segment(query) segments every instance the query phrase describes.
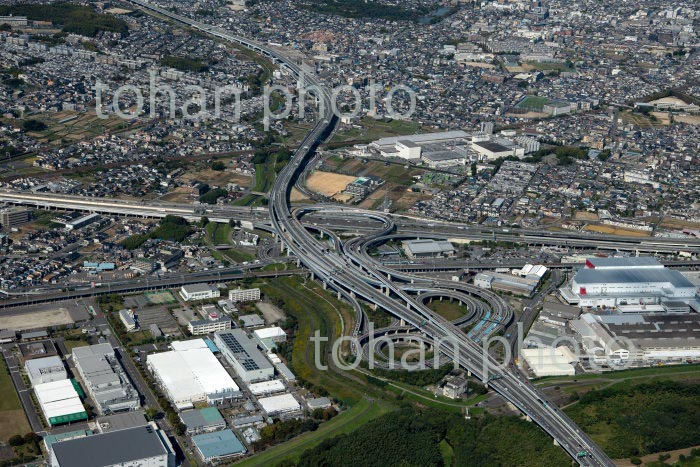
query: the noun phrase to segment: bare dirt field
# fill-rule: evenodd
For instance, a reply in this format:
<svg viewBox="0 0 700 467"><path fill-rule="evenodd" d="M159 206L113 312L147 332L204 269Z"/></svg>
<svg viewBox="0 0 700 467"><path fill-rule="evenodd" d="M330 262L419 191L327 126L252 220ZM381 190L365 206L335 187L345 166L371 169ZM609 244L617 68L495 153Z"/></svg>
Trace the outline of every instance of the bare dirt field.
<svg viewBox="0 0 700 467"><path fill-rule="evenodd" d="M643 231L628 229L624 229L613 226L605 225L588 225L583 229L590 231L613 235L630 236L649 237L651 233Z"/></svg>
<svg viewBox="0 0 700 467"><path fill-rule="evenodd" d="M308 200L308 198L301 192L297 189L293 187L290 198L292 202L296 202Z"/></svg>
<svg viewBox="0 0 700 467"><path fill-rule="evenodd" d="M307 186L312 190L326 196L331 197L343 191L348 184L356 179L356 177L328 172L316 171L307 179Z"/></svg>
<svg viewBox="0 0 700 467"><path fill-rule="evenodd" d="M257 309L262 313L266 322L271 323L275 323L283 319L284 319L285 315L283 311L274 305L264 302L258 302L256 305Z"/></svg>
<svg viewBox="0 0 700 467"><path fill-rule="evenodd" d="M490 63L482 62L465 62L464 65L468 67L482 68L487 69L491 69L495 68L495 65Z"/></svg>
<svg viewBox="0 0 700 467"><path fill-rule="evenodd" d="M56 326L68 324L72 324L74 321L70 314L69 310L65 308L55 308L50 310L29 312L27 313L11 314L7 315L3 314L0 318L0 328L19 331L28 329L41 328L52 326Z"/></svg>
<svg viewBox="0 0 700 467"><path fill-rule="evenodd" d="M529 119L538 119L545 118L549 115L548 114L539 112L530 111L522 114L507 114L507 116L512 116Z"/></svg>
<svg viewBox="0 0 700 467"><path fill-rule="evenodd" d="M665 218L659 226L661 228L683 230L681 229L700 229L700 223L688 221L680 219L669 218Z"/></svg>
<svg viewBox="0 0 700 467"><path fill-rule="evenodd" d="M599 219L598 215L595 213L590 212L586 211L577 211L575 215L575 220L588 221L598 221Z"/></svg>
<svg viewBox="0 0 700 467"><path fill-rule="evenodd" d="M700 115L674 115L674 121L679 123L683 123L693 125L700 125Z"/></svg>

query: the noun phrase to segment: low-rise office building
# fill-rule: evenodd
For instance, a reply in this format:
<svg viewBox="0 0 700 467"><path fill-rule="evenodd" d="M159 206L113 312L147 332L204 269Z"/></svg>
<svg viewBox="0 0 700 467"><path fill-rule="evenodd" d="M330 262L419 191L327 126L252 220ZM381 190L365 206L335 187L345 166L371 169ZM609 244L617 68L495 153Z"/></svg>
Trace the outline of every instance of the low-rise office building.
<svg viewBox="0 0 700 467"><path fill-rule="evenodd" d="M235 303L240 302L251 301L255 301L260 300L261 296L261 292L259 288L253 288L249 289L235 289L229 290L229 300Z"/></svg>
<svg viewBox="0 0 700 467"><path fill-rule="evenodd" d="M191 321L188 325L188 329L191 334L195 336L200 335L204 335L220 331L231 329L233 323L232 319L226 316L221 316L214 319L206 319Z"/></svg>

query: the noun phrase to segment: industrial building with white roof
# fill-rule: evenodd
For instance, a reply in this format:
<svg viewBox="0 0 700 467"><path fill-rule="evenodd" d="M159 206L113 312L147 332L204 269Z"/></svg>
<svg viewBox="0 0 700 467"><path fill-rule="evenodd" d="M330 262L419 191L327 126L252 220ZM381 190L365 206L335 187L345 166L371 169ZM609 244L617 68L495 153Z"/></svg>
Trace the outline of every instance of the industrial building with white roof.
<svg viewBox="0 0 700 467"><path fill-rule="evenodd" d="M87 413L73 384L69 378L35 385L34 390L36 397L42 412L47 422L52 426L56 425L80 420L84 420L88 418Z"/></svg>
<svg viewBox="0 0 700 467"><path fill-rule="evenodd" d="M191 408L195 402L205 401L211 404L220 403L226 400L241 396L239 388L226 370L214 355L203 339L196 339L188 341L179 341L173 342L171 351L147 355L147 365L168 397L175 405L179 409Z"/></svg>
<svg viewBox="0 0 700 467"><path fill-rule="evenodd" d="M638 257L636 258L589 258L584 266L576 274L567 290L562 290L562 296L570 303L577 303L580 307L607 308L622 307L634 305L634 308L621 308L620 311L639 312L642 306L671 304L681 302L700 312L700 305L697 298L697 288L680 272L666 268L653 257Z"/></svg>

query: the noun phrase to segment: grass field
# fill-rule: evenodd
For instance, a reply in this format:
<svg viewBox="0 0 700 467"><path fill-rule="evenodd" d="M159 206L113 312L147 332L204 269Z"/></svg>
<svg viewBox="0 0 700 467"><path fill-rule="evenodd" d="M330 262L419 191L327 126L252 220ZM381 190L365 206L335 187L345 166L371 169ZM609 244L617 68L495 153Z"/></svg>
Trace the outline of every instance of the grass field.
<svg viewBox="0 0 700 467"><path fill-rule="evenodd" d="M549 102L549 99L545 97L527 96L516 106L524 109L529 109L538 111L542 111L543 107Z"/></svg>
<svg viewBox="0 0 700 467"><path fill-rule="evenodd" d="M453 321L469 313L469 310L467 306L455 301L451 303L449 299L443 299L443 301L435 300L428 304L428 307L446 319Z"/></svg>
<svg viewBox="0 0 700 467"><path fill-rule="evenodd" d="M347 304L336 299L334 295L322 289L318 283L297 277L273 279L261 287L264 295L272 300L281 302L284 311L298 320L298 328L295 336L292 354L291 368L298 376L324 389L350 406L356 403L363 397L362 389L350 383L346 377L335 371L317 369L314 344L310 339L318 329L320 336L328 337L331 343L343 333L345 329L351 329L354 321L353 311ZM323 364L328 365L329 343L322 343L320 359Z"/></svg>
<svg viewBox="0 0 700 467"><path fill-rule="evenodd" d="M271 158L271 160L262 164L255 164L256 171L255 178L255 183L253 187L253 191L264 193L268 192L272 187L276 178L275 165L275 158Z"/></svg>
<svg viewBox="0 0 700 467"><path fill-rule="evenodd" d="M380 400L372 400L364 398L350 409L328 422L323 424L315 431L305 433L287 442L267 450L260 454L235 464L238 467L265 467L277 465L284 460L293 459L298 459L305 450L313 448L326 439L343 434L350 433L360 428L368 422L394 409L394 407Z"/></svg>
<svg viewBox="0 0 700 467"><path fill-rule="evenodd" d="M212 250L211 253L214 258L221 261L224 260L229 260L238 263L249 262L255 260L255 255L246 251L241 250L232 248L231 249L221 250Z"/></svg>
<svg viewBox="0 0 700 467"><path fill-rule="evenodd" d="M388 121L380 120L376 120L370 117L365 117L357 123L351 128L338 131L331 141L326 145L330 148L336 148L350 146L356 144L366 144L381 138L386 137L415 134L425 132L418 123L399 120L392 120Z"/></svg>
<svg viewBox="0 0 700 467"><path fill-rule="evenodd" d="M535 384L548 386L558 382L562 382L600 380L605 380L614 382L622 380L660 378L669 379L669 377L678 376L684 377L688 379L693 378L700 378L700 364L692 364L687 365L673 365L633 369L609 372L598 374L586 374L578 375L574 378L568 377L548 377L534 380Z"/></svg>
<svg viewBox="0 0 700 467"><path fill-rule="evenodd" d="M206 227L207 238L209 242L215 245L227 245L231 243L231 237L232 229L229 224L225 223L210 222Z"/></svg>
<svg viewBox="0 0 700 467"><path fill-rule="evenodd" d="M89 343L85 341L81 340L72 340L66 339L64 342L68 352L72 352L73 349L77 347L83 347L89 345Z"/></svg>
<svg viewBox="0 0 700 467"><path fill-rule="evenodd" d="M415 181L413 177L427 173L425 169L397 164L387 163L371 160L364 163L362 159L356 158L346 158L332 157L324 161L324 168L330 169L334 172L356 177L371 175L376 176L388 182L405 187L412 185Z"/></svg>
<svg viewBox="0 0 700 467"><path fill-rule="evenodd" d="M158 291L154 292L147 292L143 294L149 303L155 305L172 304L177 303L177 301L170 291Z"/></svg>
<svg viewBox="0 0 700 467"><path fill-rule="evenodd" d="M4 358L0 357L0 440L6 441L12 436L16 434L23 435L31 430L23 410L19 397L16 392Z"/></svg>
<svg viewBox="0 0 700 467"><path fill-rule="evenodd" d="M106 132L111 133L122 131L133 125L120 118L113 116L101 120L96 114L91 112L85 113L65 111L54 114L42 114L42 118L48 129L39 133L30 133L40 141L47 143L57 143L71 142L93 138ZM47 115L51 116L44 118Z"/></svg>

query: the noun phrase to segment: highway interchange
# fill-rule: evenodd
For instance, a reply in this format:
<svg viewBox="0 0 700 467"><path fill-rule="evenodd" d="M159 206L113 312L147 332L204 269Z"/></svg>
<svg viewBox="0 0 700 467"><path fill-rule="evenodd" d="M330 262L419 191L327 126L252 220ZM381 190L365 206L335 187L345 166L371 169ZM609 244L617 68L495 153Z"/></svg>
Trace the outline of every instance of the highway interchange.
<svg viewBox="0 0 700 467"><path fill-rule="evenodd" d="M503 365L481 344L482 339L514 322L513 312L504 300L492 293L467 284L421 276L412 271L401 271L380 263L367 252L372 246L390 239L411 238L451 238L571 246L645 252L700 251L700 240L623 237L613 239L574 232L556 233L544 231L487 228L439 222L328 205L317 205L291 210L290 191L311 166L318 146L334 131L337 119L331 112L331 94L317 78L278 50L250 39L233 35L219 28L184 17L140 0L129 0L142 8L226 41L242 45L268 57L302 82L319 103L319 117L316 124L295 152L290 162L279 174L269 195L268 211L246 208L138 204L115 201L90 200L49 195L0 192L0 201L128 215L162 216L173 213L193 220L204 215L215 221L227 221L232 218L250 221L255 227L270 230L288 253L292 254L317 278L351 303L361 317L355 330L358 335L366 324L358 298L378 306L427 338L441 352L480 379L553 437L581 466L614 466L613 462L572 420L553 404L512 365ZM479 323L467 334L460 328L465 322L450 322L431 310L424 302L431 297L453 297L468 304L471 312L467 320ZM245 271L233 270L206 272L200 277L169 277L158 282L158 286L169 287L204 280L228 280L245 276ZM154 286L154 284L111 284L105 293L124 292ZM346 242L335 234L334 230L356 232L357 236ZM313 231L327 238L320 241ZM90 294L89 290L74 292Z"/></svg>

